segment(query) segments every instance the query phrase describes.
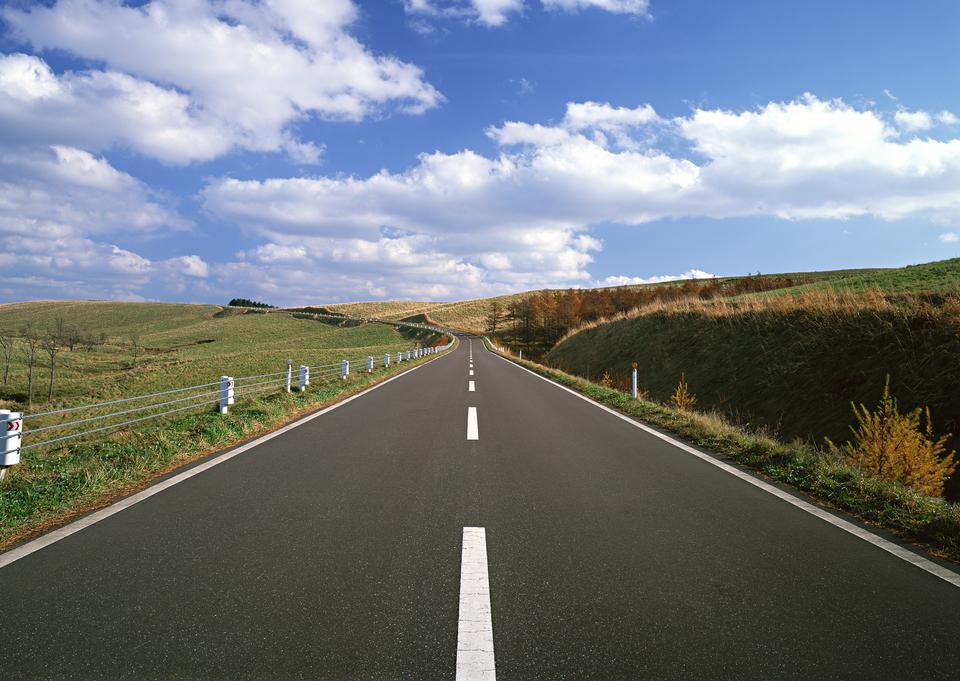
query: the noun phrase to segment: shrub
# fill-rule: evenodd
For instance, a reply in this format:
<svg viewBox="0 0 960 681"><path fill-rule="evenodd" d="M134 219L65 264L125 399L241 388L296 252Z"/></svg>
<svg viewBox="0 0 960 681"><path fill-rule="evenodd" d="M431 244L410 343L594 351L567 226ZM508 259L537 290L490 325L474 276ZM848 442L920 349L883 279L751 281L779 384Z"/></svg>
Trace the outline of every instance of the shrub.
<svg viewBox="0 0 960 681"><path fill-rule="evenodd" d="M604 371L600 379L599 383L604 387L609 388L613 388L613 380L611 376L608 371Z"/></svg>
<svg viewBox="0 0 960 681"><path fill-rule="evenodd" d="M907 413L901 413L896 399L891 396L888 375L882 396L875 410L851 404L857 423L856 428L850 426L854 439L839 447L827 438L830 449L867 474L899 482L931 496L941 496L945 482L957 468L952 451L947 451L945 445L948 435L934 439L929 408L919 408Z"/></svg>
<svg viewBox="0 0 960 681"><path fill-rule="evenodd" d="M681 373L681 377L677 387L671 398L671 402L679 409L686 411L691 410L695 405L697 400L695 395L689 392L688 384L686 382L684 373Z"/></svg>

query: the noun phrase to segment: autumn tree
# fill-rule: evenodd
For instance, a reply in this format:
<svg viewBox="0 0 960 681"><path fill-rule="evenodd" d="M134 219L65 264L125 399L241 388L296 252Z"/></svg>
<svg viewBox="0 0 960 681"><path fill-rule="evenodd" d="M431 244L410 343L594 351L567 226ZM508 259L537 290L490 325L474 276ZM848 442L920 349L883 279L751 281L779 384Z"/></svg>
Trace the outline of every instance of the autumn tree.
<svg viewBox="0 0 960 681"><path fill-rule="evenodd" d="M502 305L498 300L493 300L488 309L488 313L486 319L486 331L492 335L496 333L503 323L504 313L504 309Z"/></svg>

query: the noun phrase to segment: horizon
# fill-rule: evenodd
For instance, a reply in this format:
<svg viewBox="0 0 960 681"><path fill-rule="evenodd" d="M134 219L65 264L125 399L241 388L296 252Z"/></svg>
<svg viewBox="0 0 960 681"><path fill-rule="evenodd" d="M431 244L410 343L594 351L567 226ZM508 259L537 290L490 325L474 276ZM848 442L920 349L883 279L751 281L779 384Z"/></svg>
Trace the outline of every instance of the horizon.
<svg viewBox="0 0 960 681"><path fill-rule="evenodd" d="M713 276L896 267L957 257L960 250L960 103L944 64L956 63L960 47L950 36L960 7L945 0L911 8L895 2L771 6L760 1L721 6L687 1L509 0L435 0L236 3L85 0L81 2L11 2L0 13L0 238L3 244L0 301L99 300L186 302L248 298L283 307L391 300L450 302L541 289L591 288Z"/></svg>

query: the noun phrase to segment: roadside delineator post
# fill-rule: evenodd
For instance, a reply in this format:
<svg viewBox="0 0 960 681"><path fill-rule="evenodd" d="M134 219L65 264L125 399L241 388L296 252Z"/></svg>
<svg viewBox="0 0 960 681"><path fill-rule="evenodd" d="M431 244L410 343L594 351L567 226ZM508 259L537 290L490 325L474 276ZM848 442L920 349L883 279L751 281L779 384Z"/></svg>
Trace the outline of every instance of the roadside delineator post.
<svg viewBox="0 0 960 681"><path fill-rule="evenodd" d="M0 449L0 481L5 475L6 469L20 463L20 452L22 437L22 412L15 412L4 409L0 411L0 437L3 437L3 445Z"/></svg>
<svg viewBox="0 0 960 681"><path fill-rule="evenodd" d="M390 357L389 353L386 353L384 357L384 367L389 367L390 363Z"/></svg>
<svg viewBox="0 0 960 681"><path fill-rule="evenodd" d="M631 391L632 399L637 400L638 398L638 369L637 371L638 363L633 361L632 366Z"/></svg>
<svg viewBox="0 0 960 681"><path fill-rule="evenodd" d="M368 356L367 361L368 359L368 373L372 373L374 369L374 360L373 356Z"/></svg>
<svg viewBox="0 0 960 681"><path fill-rule="evenodd" d="M309 367L305 365L300 365L299 370L299 391L304 392L306 388L310 383L309 378Z"/></svg>
<svg viewBox="0 0 960 681"><path fill-rule="evenodd" d="M346 380L349 374L349 361L344 358L341 362L341 376L342 380Z"/></svg>
<svg viewBox="0 0 960 681"><path fill-rule="evenodd" d="M287 362L287 367L285 385L285 389L287 393L291 392L292 384L292 370L293 360L289 358Z"/></svg>
<svg viewBox="0 0 960 681"><path fill-rule="evenodd" d="M228 414L229 406L234 404L234 378L227 376L220 376L220 389L219 410L221 414Z"/></svg>
<svg viewBox="0 0 960 681"><path fill-rule="evenodd" d="M402 351L398 351L397 354L397 362L398 364L402 362L403 356L403 355Z"/></svg>

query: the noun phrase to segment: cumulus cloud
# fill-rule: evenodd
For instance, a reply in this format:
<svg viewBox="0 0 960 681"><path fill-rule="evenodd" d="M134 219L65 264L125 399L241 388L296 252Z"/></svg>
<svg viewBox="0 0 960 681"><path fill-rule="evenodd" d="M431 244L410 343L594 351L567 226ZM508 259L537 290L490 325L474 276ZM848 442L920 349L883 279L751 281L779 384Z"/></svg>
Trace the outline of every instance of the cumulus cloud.
<svg viewBox="0 0 960 681"><path fill-rule="evenodd" d="M103 70L55 75L43 60L25 55L6 56L0 69L0 84L13 95L4 98L0 118L4 131L97 150L118 142L161 160L178 163L210 159L234 147L257 151L285 151L300 163L315 163L320 157L322 146L296 138L291 128L306 117L355 121L392 108L416 115L443 101L417 67L391 57L374 55L348 32L358 13L351 0L322 1L284 0L215 2L208 0L154 0L138 7L107 0L62 0L52 5L2 9L0 16L11 26L14 36L38 50L60 49L107 67Z"/></svg>
<svg viewBox="0 0 960 681"><path fill-rule="evenodd" d="M55 146L51 147L0 151L0 268L4 273L0 295L7 299L48 298L112 298L135 299L165 295L199 294L202 289L188 279L201 280L208 276L207 264L195 254L155 262L112 242L116 234L128 240L188 230L192 225L138 180L112 167L106 160L74 147Z"/></svg>
<svg viewBox="0 0 960 681"><path fill-rule="evenodd" d="M894 117L896 122L904 131L913 132L927 130L933 127L934 121L933 117L928 113L924 111L917 111L899 110Z"/></svg>
<svg viewBox="0 0 960 681"><path fill-rule="evenodd" d="M604 286L616 286L633 285L652 284L683 280L695 280L716 278L714 277L718 276L698 269L692 269L682 274L676 275L661 275L644 278L645 277L627 276L608 276L597 284Z"/></svg>
<svg viewBox="0 0 960 681"><path fill-rule="evenodd" d="M939 235L939 240L943 243L955 243L960 242L960 237L957 233L953 232L947 232Z"/></svg>
<svg viewBox="0 0 960 681"><path fill-rule="evenodd" d="M201 194L205 207L212 213L260 234L269 246L263 253L287 253L296 248L302 280L321 285L316 270L396 296L470 296L544 286L584 286L593 281L588 268L601 244L588 231L601 222L639 225L663 218L765 216L795 220L866 215L887 219L960 220L960 140L902 139L894 117L880 112L809 95L744 111L698 109L685 116L665 120L649 107L624 108L596 102L571 103L557 124L509 121L486 132L500 146L497 154L485 155L472 151L423 154L404 172L383 171L366 177L295 177L259 181L225 178L211 182ZM241 260L267 282L290 273L274 274L258 250ZM612 131L627 138L625 144L611 143Z"/></svg>

